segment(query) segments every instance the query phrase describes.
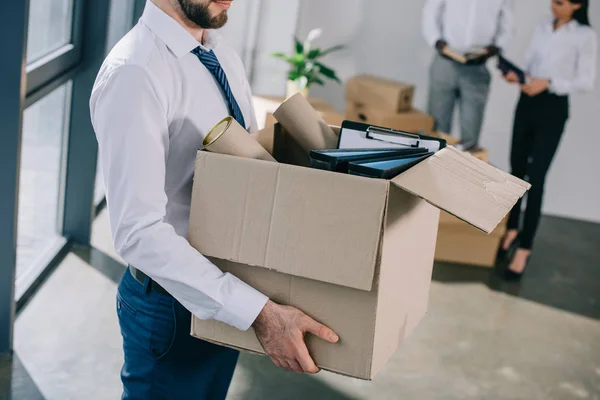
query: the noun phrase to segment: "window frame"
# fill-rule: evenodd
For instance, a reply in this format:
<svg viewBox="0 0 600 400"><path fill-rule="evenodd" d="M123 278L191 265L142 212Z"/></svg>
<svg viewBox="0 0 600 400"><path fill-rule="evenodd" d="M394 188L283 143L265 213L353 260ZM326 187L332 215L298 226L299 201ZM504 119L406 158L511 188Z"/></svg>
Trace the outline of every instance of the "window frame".
<svg viewBox="0 0 600 400"><path fill-rule="evenodd" d="M56 85L56 80L60 80L61 84L65 83L74 74L68 74L71 70L75 69L82 59L83 27L83 17L85 0L72 0L71 5L73 8L71 16L71 37L70 42L52 51L36 60L26 64L26 98L33 98L25 103L27 107L46 95L60 85ZM25 29L28 27L28 19L26 22ZM47 86L54 83L52 87Z"/></svg>

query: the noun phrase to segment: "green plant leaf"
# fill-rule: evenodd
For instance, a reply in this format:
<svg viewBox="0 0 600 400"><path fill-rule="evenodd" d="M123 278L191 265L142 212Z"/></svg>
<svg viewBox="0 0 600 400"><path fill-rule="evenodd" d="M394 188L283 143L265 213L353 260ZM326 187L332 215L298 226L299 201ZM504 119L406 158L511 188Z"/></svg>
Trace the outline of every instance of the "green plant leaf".
<svg viewBox="0 0 600 400"><path fill-rule="evenodd" d="M324 86L324 81L319 78L316 78L316 77L312 80L312 84L313 83L320 85L320 86Z"/></svg>
<svg viewBox="0 0 600 400"><path fill-rule="evenodd" d="M273 52L275 53L270 53L271 58L272 57L285 59L289 57L285 54L281 52Z"/></svg>
<svg viewBox="0 0 600 400"><path fill-rule="evenodd" d="M320 73L324 76L337 82L341 84L341 82L334 71L330 68L322 64L317 62L318 63L315 63L319 68Z"/></svg>
<svg viewBox="0 0 600 400"><path fill-rule="evenodd" d="M328 49L320 52L319 58L323 57L334 52L344 49L346 47L343 45L337 45L339 46L335 46Z"/></svg>
<svg viewBox="0 0 600 400"><path fill-rule="evenodd" d="M321 49L314 49L310 51L307 56L307 59L311 60L315 60L316 59L320 56L321 52Z"/></svg>
<svg viewBox="0 0 600 400"><path fill-rule="evenodd" d="M303 54L304 52L304 47L303 43L299 41L297 37L295 37L295 43L296 53L299 54Z"/></svg>
<svg viewBox="0 0 600 400"><path fill-rule="evenodd" d="M288 72L288 79L292 81L293 81L297 80L300 76L295 69L293 69Z"/></svg>

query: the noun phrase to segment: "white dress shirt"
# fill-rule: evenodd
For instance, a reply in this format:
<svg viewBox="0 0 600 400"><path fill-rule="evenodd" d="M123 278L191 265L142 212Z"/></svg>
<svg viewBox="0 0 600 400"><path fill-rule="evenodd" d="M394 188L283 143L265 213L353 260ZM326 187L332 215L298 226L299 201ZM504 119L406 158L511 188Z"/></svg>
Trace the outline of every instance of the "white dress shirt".
<svg viewBox="0 0 600 400"><path fill-rule="evenodd" d="M594 30L588 26L582 25L574 20L562 26L558 30L554 31L554 17L548 17L537 27L526 55L526 72L531 76L537 78L551 79L549 91L559 95L567 95L576 91L591 91L594 86L597 68L597 36Z"/></svg>
<svg viewBox="0 0 600 400"><path fill-rule="evenodd" d="M142 271L162 286L193 314L202 319L216 319L243 330L249 328L267 301L265 296L230 274L225 274L192 247L187 240L187 235L195 157L204 137L215 124L229 114L219 85L191 50L199 46L198 41L180 25L148 0L141 20L111 51L100 70L90 98L91 117L99 145L99 152L105 183L108 209L115 248L125 261ZM230 85L250 130L256 130L257 125L249 86L242 63L233 50L221 43L217 32L206 30L203 47L214 51L227 75Z"/></svg>
<svg viewBox="0 0 600 400"><path fill-rule="evenodd" d="M424 37L429 45L434 46L439 39L445 40L452 49L462 52L467 52L473 49L480 49L493 44L501 49L507 44L513 32L514 16L514 5L513 0L427 0L424 7L422 24Z"/></svg>

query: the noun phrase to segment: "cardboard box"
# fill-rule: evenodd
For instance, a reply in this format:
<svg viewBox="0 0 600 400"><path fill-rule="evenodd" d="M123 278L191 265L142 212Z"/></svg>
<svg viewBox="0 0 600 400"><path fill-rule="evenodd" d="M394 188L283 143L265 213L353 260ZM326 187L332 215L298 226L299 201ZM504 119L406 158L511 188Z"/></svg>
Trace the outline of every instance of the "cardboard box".
<svg viewBox="0 0 600 400"><path fill-rule="evenodd" d="M257 118L260 122L264 121L264 124L260 128L273 125L277 122L272 113L285 101L285 97L263 96L254 96L253 99ZM340 127L345 117L332 105L323 99L313 98L309 98L307 99L327 124Z"/></svg>
<svg viewBox="0 0 600 400"><path fill-rule="evenodd" d="M370 75L360 75L349 79L346 84L346 100L350 102L369 107L374 107L383 112L394 114L395 113L411 111L415 89L413 85L382 78L375 77Z"/></svg>
<svg viewBox="0 0 600 400"><path fill-rule="evenodd" d="M479 159L485 162L489 162L489 153L487 149L479 147L476 147L468 151L470 154ZM434 132L429 135L436 137L444 139L448 145L456 145L460 143L460 139L442 132Z"/></svg>
<svg viewBox="0 0 600 400"><path fill-rule="evenodd" d="M435 260L439 261L484 267L495 267L497 252L501 241L506 231L506 220L502 221L494 231L488 235L474 228L468 224L447 213L442 212L440 216L440 221L435 254Z"/></svg>
<svg viewBox="0 0 600 400"><path fill-rule="evenodd" d="M423 132L427 133L433 131L435 122L433 117L419 110L413 109L407 112L399 113L391 113L384 111L377 107L371 106L366 106L352 102L347 101L345 119L355 121L414 133Z"/></svg>
<svg viewBox="0 0 600 400"><path fill-rule="evenodd" d="M294 306L336 331L341 338L338 344L328 344L308 334L306 338L307 346L317 365L323 369L362 379L372 379L426 314L440 210L444 209L486 232L492 232L528 187L526 183L453 148L447 148L390 181L366 178L307 168L295 165L240 158L200 151L197 155L188 240L198 251L207 256L223 271L231 273L264 293L276 302ZM252 329L244 332L214 320L205 321L193 318L191 333L195 337L249 352L264 353ZM277 126L254 135L280 161L294 162L289 155L291 143L285 138L285 132Z"/></svg>

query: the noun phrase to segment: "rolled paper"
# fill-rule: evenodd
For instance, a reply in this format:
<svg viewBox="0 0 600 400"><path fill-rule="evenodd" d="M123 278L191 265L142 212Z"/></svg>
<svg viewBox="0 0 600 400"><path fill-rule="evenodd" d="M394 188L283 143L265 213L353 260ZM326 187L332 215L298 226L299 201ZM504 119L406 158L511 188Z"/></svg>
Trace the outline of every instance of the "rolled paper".
<svg viewBox="0 0 600 400"><path fill-rule="evenodd" d="M258 143L256 139L252 136L233 118L230 116L222 120L214 126L205 138L203 142L205 149L211 152L247 158L276 162L276 160L269 154L267 150Z"/></svg>
<svg viewBox="0 0 600 400"><path fill-rule="evenodd" d="M312 106L302 95L298 93L287 100L274 112L275 118L298 144L306 154L308 156L311 150L315 150L331 148L336 148L338 139L331 127L326 123Z"/></svg>

